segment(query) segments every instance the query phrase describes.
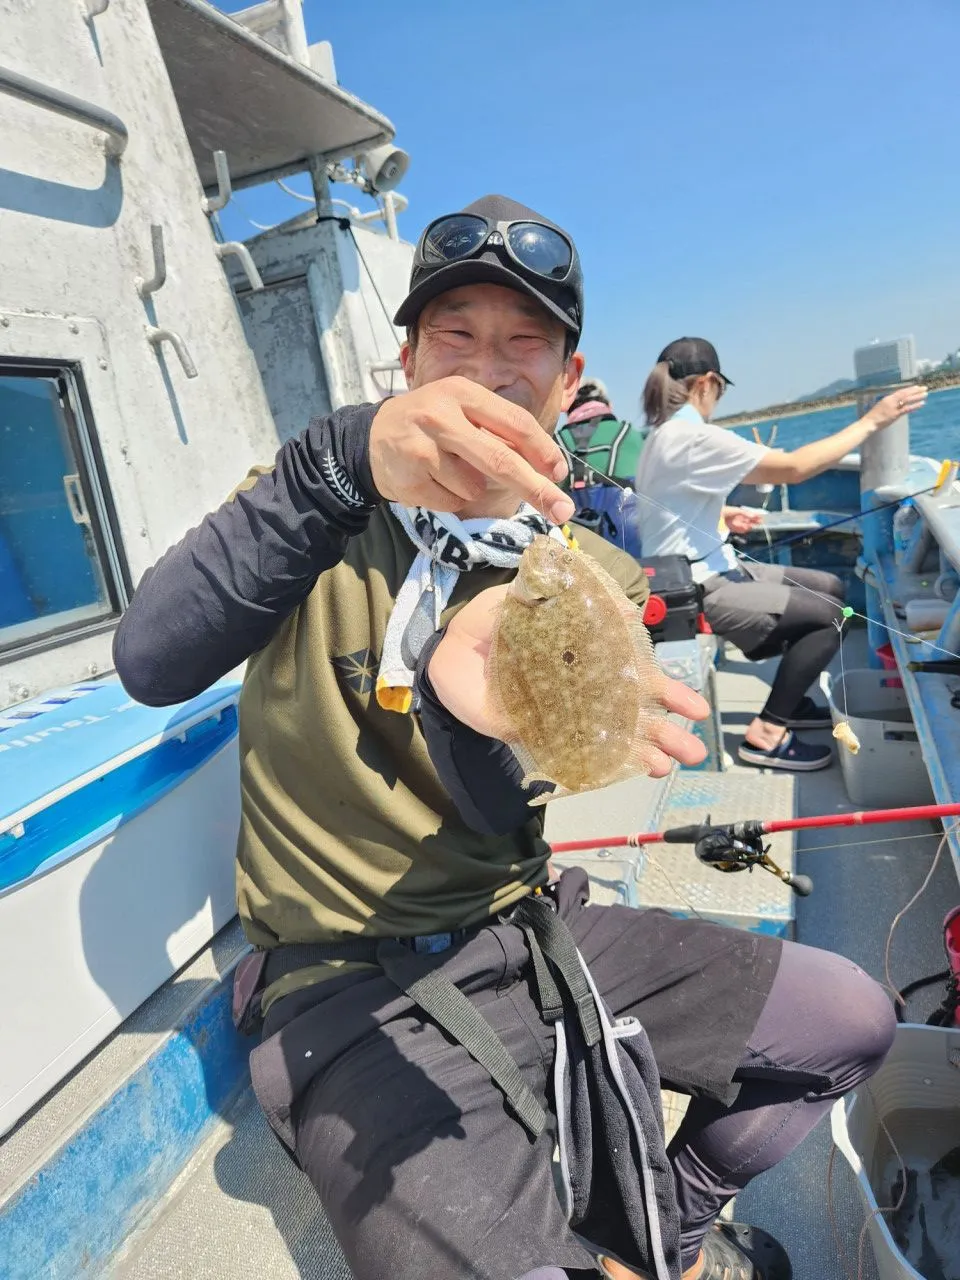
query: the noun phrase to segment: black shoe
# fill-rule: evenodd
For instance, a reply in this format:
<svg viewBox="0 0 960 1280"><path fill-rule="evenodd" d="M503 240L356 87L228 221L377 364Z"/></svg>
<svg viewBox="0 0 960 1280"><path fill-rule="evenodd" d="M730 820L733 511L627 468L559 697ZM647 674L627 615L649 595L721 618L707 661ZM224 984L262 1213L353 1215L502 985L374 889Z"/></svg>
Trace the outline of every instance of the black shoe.
<svg viewBox="0 0 960 1280"><path fill-rule="evenodd" d="M781 1244L766 1231L744 1224L719 1221L706 1235L703 1246L704 1265L699 1280L792 1280L793 1273L789 1257Z"/></svg>
<svg viewBox="0 0 960 1280"><path fill-rule="evenodd" d="M744 741L738 747L738 757L741 762L761 767L798 772L815 771L828 767L834 757L831 746L810 744L802 741L792 732L788 732L777 746L769 751Z"/></svg>
<svg viewBox="0 0 960 1280"><path fill-rule="evenodd" d="M832 727L832 717L829 709L818 705L810 698L805 695L791 717L786 720L785 724L788 729L805 729L809 730L828 729Z"/></svg>

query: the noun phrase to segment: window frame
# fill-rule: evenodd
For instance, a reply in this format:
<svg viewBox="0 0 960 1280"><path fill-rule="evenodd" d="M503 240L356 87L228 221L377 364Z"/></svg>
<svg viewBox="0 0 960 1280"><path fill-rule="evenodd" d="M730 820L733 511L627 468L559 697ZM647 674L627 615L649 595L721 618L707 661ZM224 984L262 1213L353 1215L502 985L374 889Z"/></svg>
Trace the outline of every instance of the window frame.
<svg viewBox="0 0 960 1280"><path fill-rule="evenodd" d="M120 533L116 509L106 474L105 462L83 373L82 362L77 360L0 355L0 377L45 378L55 382L69 446L78 469L78 484L90 522L88 526L95 551L99 571L105 584L109 612L95 619L55 624L56 615L50 615L51 626L40 635L6 644L0 628L0 666L114 629L132 597L132 583Z"/></svg>

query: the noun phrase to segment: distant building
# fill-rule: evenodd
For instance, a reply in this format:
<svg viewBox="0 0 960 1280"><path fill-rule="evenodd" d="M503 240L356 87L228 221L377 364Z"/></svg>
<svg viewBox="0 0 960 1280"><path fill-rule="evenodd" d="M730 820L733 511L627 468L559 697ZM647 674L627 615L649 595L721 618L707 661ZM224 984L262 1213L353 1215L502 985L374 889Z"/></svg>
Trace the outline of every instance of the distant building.
<svg viewBox="0 0 960 1280"><path fill-rule="evenodd" d="M889 341L875 341L854 351L854 369L857 382L862 387L911 380L916 374L915 342L912 334Z"/></svg>

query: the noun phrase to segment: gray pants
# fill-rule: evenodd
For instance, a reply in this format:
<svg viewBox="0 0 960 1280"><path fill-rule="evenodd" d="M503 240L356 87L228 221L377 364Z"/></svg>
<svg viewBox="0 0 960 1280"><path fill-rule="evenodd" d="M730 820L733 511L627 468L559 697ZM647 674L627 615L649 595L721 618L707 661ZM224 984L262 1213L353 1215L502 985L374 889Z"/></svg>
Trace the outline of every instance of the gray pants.
<svg viewBox="0 0 960 1280"><path fill-rule="evenodd" d="M806 603L820 607L815 596L841 598L842 586L834 574L815 570L744 562L730 573L714 575L703 583L705 617L715 633L735 644L748 656L763 645L788 607L793 606L791 612L800 615Z"/></svg>

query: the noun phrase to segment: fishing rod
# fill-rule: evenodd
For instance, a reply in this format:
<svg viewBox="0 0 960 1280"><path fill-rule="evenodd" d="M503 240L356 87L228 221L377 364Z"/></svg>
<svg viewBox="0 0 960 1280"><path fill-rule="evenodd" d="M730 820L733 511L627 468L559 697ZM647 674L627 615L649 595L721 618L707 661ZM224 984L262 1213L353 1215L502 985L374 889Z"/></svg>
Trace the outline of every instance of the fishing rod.
<svg viewBox="0 0 960 1280"><path fill-rule="evenodd" d="M760 866L788 885L801 897L812 893L813 883L809 877L790 873L780 868L769 856L769 844L764 843L764 836L783 832L819 828L862 826L903 821L920 821L960 816L960 802L951 803L816 815L803 818L775 820L750 820L736 823L712 824L709 814L704 823L672 828L659 832L644 832L612 837L600 837L552 844L552 852L558 854L601 848L638 847L658 843L693 844L698 860L721 872L732 873Z"/></svg>
<svg viewBox="0 0 960 1280"><path fill-rule="evenodd" d="M849 523L879 512L898 506L905 501L936 492L940 485L939 479L935 484L920 490L849 515L813 529L804 530L795 534L771 541L766 545L769 551L778 550L800 542L811 541L832 530Z"/></svg>
<svg viewBox="0 0 960 1280"><path fill-rule="evenodd" d="M942 487L954 464L948 459L942 462L936 481L931 485L918 491L895 498L867 509L858 511L812 530L807 530L766 543L768 552L784 548L797 543L812 540L832 530L870 515L895 507L908 500L938 492ZM596 467L589 467L594 475L627 494L636 492L631 486L606 475ZM570 464L576 455L556 436L556 441ZM745 542L745 535L733 535L733 539L740 543ZM638 494L641 498L646 495Z"/></svg>
<svg viewBox="0 0 960 1280"><path fill-rule="evenodd" d="M935 484L926 488L857 512L817 527L771 541L767 545L767 549L771 551L778 550L800 542L811 541L830 531L854 521L859 520L873 514L898 506L904 501L935 492L939 486Z"/></svg>

